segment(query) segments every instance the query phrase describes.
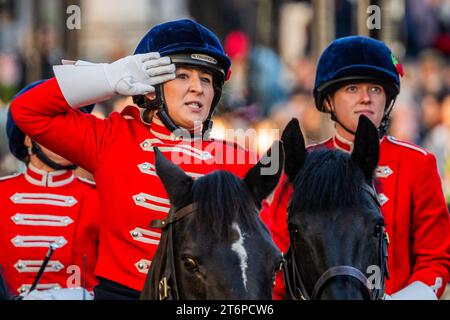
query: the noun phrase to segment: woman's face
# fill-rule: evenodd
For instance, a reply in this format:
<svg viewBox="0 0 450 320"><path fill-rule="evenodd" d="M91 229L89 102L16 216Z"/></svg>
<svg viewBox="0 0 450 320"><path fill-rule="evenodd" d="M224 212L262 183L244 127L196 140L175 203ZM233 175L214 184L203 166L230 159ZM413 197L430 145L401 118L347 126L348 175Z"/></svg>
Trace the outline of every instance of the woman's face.
<svg viewBox="0 0 450 320"><path fill-rule="evenodd" d="M387 97L384 89L381 85L373 83L356 83L354 84L347 84L337 90L331 97L332 105L331 107L339 121L350 130L356 131L360 115L365 115L372 121L375 126L379 127L383 116ZM336 123L336 129L340 135L352 141L353 139L346 130L343 129L339 123Z"/></svg>
<svg viewBox="0 0 450 320"><path fill-rule="evenodd" d="M213 78L213 74L204 70L185 66L178 66L176 70L176 79L166 82L163 86L164 94L169 116L175 124L189 130L199 128L206 119L210 111L214 95Z"/></svg>

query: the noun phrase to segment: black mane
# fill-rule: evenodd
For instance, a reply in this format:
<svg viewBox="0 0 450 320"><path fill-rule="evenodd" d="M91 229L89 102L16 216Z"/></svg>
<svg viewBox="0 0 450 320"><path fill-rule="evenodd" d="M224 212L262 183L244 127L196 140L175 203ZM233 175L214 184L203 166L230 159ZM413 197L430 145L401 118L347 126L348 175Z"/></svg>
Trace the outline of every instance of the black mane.
<svg viewBox="0 0 450 320"><path fill-rule="evenodd" d="M230 231L230 227L233 222L238 222L249 228L255 225L257 214L257 210L250 193L244 182L232 173L225 171L219 170L211 173L196 180L193 185L193 202L197 204L197 212L193 216L194 222L197 226L199 231L210 235L214 239L229 239L231 235Z"/></svg>
<svg viewBox="0 0 450 320"><path fill-rule="evenodd" d="M361 185L366 181L363 173L356 163L352 160L350 155L338 149L317 149L307 154L304 165L294 181L295 190L292 199L298 199L293 210L302 212L333 211L343 209L354 208L363 205L365 201L365 197L361 197Z"/></svg>

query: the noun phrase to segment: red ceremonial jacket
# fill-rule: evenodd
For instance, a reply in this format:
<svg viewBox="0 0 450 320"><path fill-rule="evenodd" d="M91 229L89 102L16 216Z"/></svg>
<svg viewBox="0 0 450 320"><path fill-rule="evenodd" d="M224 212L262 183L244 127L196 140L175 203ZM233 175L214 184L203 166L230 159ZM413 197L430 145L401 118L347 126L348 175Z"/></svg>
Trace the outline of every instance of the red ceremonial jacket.
<svg viewBox="0 0 450 320"><path fill-rule="evenodd" d="M36 289L46 289L75 286L85 286L91 291L96 282L94 271L97 258L98 241L100 220L98 195L94 183L81 178L77 178L72 171L62 170L51 172L42 171L29 164L25 173L0 178L0 201L1 205L0 216L0 264L3 270L3 274L8 285L14 292L23 293L29 289L34 280L51 243L55 242L59 247L54 251ZM84 280L84 269L86 272Z"/></svg>
<svg viewBox="0 0 450 320"><path fill-rule="evenodd" d="M394 293L415 281L421 281L436 289L438 297L441 296L449 279L450 261L450 222L448 210L445 201L434 155L415 145L397 140L389 136L383 138L380 142L380 159L375 173L381 184L378 193L390 241L388 248L388 266L390 274L390 279L386 281L386 294ZM265 220L272 233L274 240L282 252L286 252L289 246L289 236L287 228L287 207L293 191L291 186L286 190L281 190L286 181L285 175L281 180L275 192L273 200L265 216L271 217ZM335 136L320 144L309 146L308 150L319 147L338 148L348 152L352 150L353 145ZM282 276L278 274L274 294L275 298L280 299L284 297L284 286Z"/></svg>
<svg viewBox="0 0 450 320"><path fill-rule="evenodd" d="M152 259L160 239L160 230L148 227L152 219L164 219L171 207L165 190L155 171L153 147L157 146L165 156L178 164L185 172L193 177L198 177L219 169L230 171L242 178L256 161L252 159L247 150L232 143L221 141L205 141L198 139L179 140L159 122L145 123L142 119L138 108L131 106L126 107L122 113L112 113L109 118L103 120L70 107L64 98L56 80L53 78L16 98L11 105L11 112L18 126L34 140L84 168L94 175L102 208L102 218L99 254L96 275L141 292Z"/></svg>

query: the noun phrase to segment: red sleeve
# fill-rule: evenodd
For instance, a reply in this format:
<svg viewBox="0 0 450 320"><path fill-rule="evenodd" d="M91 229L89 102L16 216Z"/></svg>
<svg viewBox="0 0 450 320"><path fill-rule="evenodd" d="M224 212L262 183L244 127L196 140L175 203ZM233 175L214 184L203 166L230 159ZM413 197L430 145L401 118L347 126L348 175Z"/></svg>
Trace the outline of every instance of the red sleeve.
<svg viewBox="0 0 450 320"><path fill-rule="evenodd" d="M97 280L95 276L95 270L98 254L98 249L99 235L101 220L100 205L97 191L93 186L92 189L84 196L76 231L76 236L74 237L73 256L73 260L75 265L79 266L82 273L82 279L84 279L84 271L86 271L85 277L86 287L90 292L97 283ZM84 267L84 261L85 263L85 270ZM85 283L81 283L82 286Z"/></svg>
<svg viewBox="0 0 450 320"><path fill-rule="evenodd" d="M271 233L271 226L270 207L268 202L266 201L268 200L263 200L262 204L262 208L260 212L260 215L261 219L265 224L268 228Z"/></svg>
<svg viewBox="0 0 450 320"><path fill-rule="evenodd" d="M113 137L114 127L109 119L101 120L92 115L83 113L70 107L62 94L56 79L52 78L14 99L11 105L11 113L17 125L35 141L50 149L56 153L93 173L97 168Z"/></svg>
<svg viewBox="0 0 450 320"><path fill-rule="evenodd" d="M287 177L283 174L277 187L275 191L274 197L272 202L270 205L270 221L271 223L270 228L275 242L281 251L285 253L289 247L290 243L287 225L287 210L288 206L293 190L292 186L287 182Z"/></svg>
<svg viewBox="0 0 450 320"><path fill-rule="evenodd" d="M442 285L438 292L438 297L441 296L449 280L450 260L450 220L448 211L442 190L441 183L437 170L435 157L430 153L425 159L425 162L420 166L421 170L417 171L417 179L415 186L413 197L414 204L412 234L412 250L414 267L409 283L416 281L421 281L430 286L434 286L438 278L441 278Z"/></svg>
<svg viewBox="0 0 450 320"><path fill-rule="evenodd" d="M287 177L283 174L275 191L274 197L270 205L269 209L270 223L269 228L275 243L283 254L287 251L290 245L290 242L287 224L287 209L293 190L292 186L288 182ZM273 293L274 299L277 300L285 299L285 289L282 272L278 272L276 276L275 285Z"/></svg>
<svg viewBox="0 0 450 320"><path fill-rule="evenodd" d="M286 292L284 282L283 275L282 271L280 271L276 273L275 284L273 291L273 299L276 300L285 300L286 298Z"/></svg>

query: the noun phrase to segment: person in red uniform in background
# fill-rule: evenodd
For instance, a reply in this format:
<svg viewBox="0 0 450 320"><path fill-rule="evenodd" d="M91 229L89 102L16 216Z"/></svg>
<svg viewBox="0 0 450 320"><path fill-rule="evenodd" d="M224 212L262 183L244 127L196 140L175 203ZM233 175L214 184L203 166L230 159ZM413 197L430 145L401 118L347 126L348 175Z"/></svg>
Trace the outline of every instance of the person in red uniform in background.
<svg viewBox="0 0 450 320"><path fill-rule="evenodd" d="M2 207L0 214L0 263L4 277L12 295L26 294L34 281L51 243L56 247L35 290L85 286L87 290L92 290L97 281L94 275L94 271L97 260L97 254L100 220L100 211L98 195L94 183L74 176L75 165L32 140L19 129L9 111L7 122L7 132L10 150L15 157L26 164L25 172L0 178L0 200ZM41 80L31 84L20 91L16 98L44 81ZM81 111L90 113L93 106L87 106Z"/></svg>
<svg viewBox="0 0 450 320"><path fill-rule="evenodd" d="M97 185L104 217L101 228L99 256L96 272L100 284L94 288L94 299L138 299L160 238L160 230L148 227L152 219L165 219L170 208L170 204L165 190L155 171L153 147L157 147L191 176L198 177L217 169L228 170L243 178L253 163L247 150L235 144L207 138L206 134L212 125L210 118L220 97L222 86L229 74L230 62L216 36L209 29L191 20L185 19L164 23L153 27L141 40L134 54L109 64L96 64L79 61L71 65L55 66L55 77L14 100L11 106L12 114L19 126L32 138L85 168L93 174ZM104 120L78 112L75 108L110 98L116 94L132 96L138 107L128 106L120 113L114 113Z"/></svg>
<svg viewBox="0 0 450 320"><path fill-rule="evenodd" d="M331 114L331 118L335 123L335 135L327 140L308 148L337 148L351 153L359 116L364 114L378 127L380 138L380 158L376 172L376 176L380 183L377 190L390 241L388 249L388 266L390 273L390 279L386 281L387 298L398 299L435 299L441 296L449 279L450 259L450 220L443 193L434 155L415 145L397 140L393 137L385 135L389 122L389 116L400 87L400 75L404 74L402 68L390 50L383 42L362 36L352 36L334 40L323 52L319 60L316 73L314 92L316 106L319 111ZM282 252L286 252L289 246L289 236L287 228L287 208L293 190L284 176L275 193L269 209L269 225L275 241ZM284 297L284 287L282 277L278 275L274 296L279 299Z"/></svg>

